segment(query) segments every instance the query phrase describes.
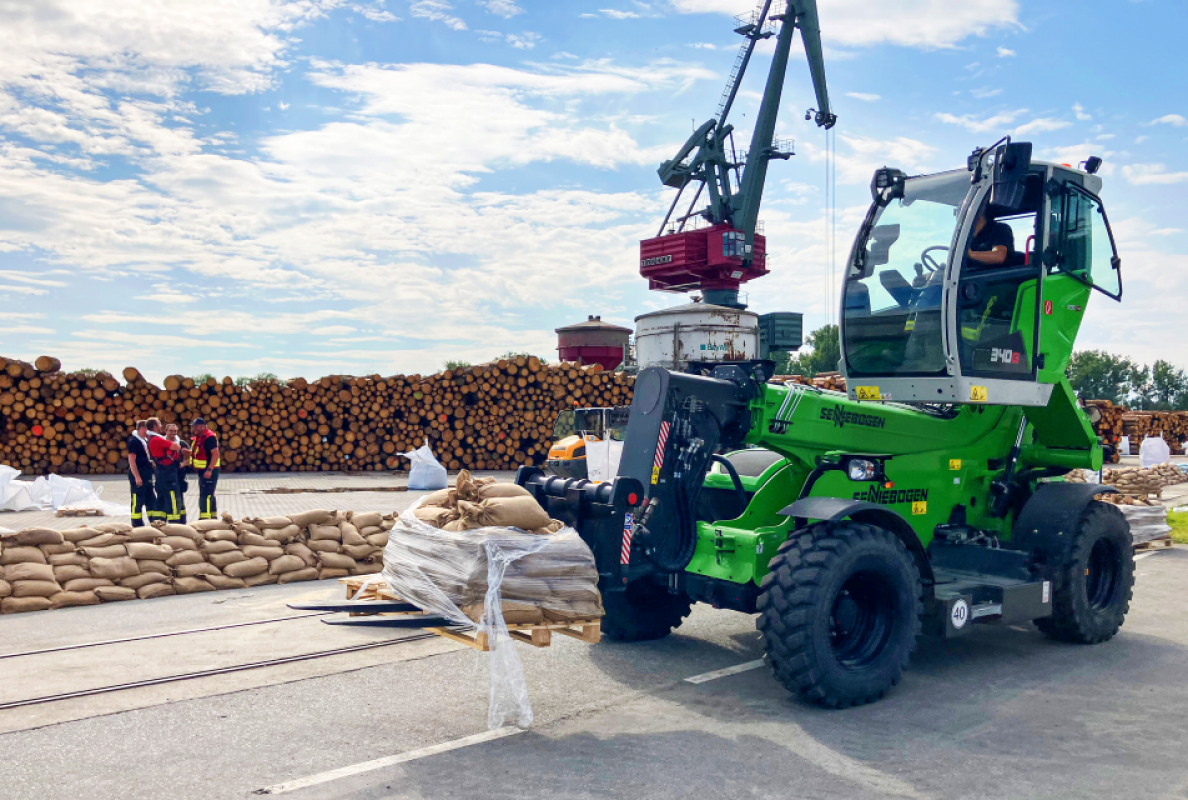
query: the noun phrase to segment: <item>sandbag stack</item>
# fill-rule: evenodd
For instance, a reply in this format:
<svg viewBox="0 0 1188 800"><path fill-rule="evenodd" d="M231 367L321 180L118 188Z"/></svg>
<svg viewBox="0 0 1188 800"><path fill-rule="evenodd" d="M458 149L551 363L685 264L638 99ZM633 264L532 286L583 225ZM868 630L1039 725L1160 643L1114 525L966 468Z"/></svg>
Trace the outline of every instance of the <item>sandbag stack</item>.
<svg viewBox="0 0 1188 800"><path fill-rule="evenodd" d="M392 515L317 510L288 516L236 521L226 514L222 519L134 528L125 523L106 523L63 531L31 527L0 539L0 613L12 613L263 585L376 573L382 570L382 555L393 520Z"/></svg>

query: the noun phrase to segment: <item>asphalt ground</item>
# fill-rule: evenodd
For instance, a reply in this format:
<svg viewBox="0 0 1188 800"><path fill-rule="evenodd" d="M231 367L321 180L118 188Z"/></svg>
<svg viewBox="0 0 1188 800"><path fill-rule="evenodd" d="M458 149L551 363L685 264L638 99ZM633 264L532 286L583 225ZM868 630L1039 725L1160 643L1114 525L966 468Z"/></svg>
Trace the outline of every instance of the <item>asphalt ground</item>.
<svg viewBox="0 0 1188 800"><path fill-rule="evenodd" d="M781 798L1188 797L1188 767L1181 755L1188 701L1188 624L1183 613L1188 551L1177 548L1141 556L1132 611L1120 635L1106 645L1083 647L1049 642L1031 627L983 628L957 641L922 640L904 681L882 702L848 711L820 710L785 693L763 669L750 669L693 685L687 678L754 662L762 656L752 617L700 607L674 636L654 643L589 645L562 638L546 650L517 644L536 721L528 731L323 782L286 793L291 798L686 798ZM248 798L259 790L484 733L488 696L487 655L435 638L307 662L0 711L0 798ZM311 618L218 631L0 660L0 704L74 687L91 687L259 659L271 653L309 652L393 636L389 631L333 628ZM270 619L288 614L286 602L339 595L332 584L297 584L20 615L0 620L0 654L113 638Z"/></svg>

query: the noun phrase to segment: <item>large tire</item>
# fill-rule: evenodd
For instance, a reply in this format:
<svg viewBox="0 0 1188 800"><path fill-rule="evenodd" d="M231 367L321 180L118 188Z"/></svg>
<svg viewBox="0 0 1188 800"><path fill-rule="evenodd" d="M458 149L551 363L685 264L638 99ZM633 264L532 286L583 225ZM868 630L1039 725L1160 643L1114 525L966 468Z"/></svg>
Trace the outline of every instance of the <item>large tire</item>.
<svg viewBox="0 0 1188 800"><path fill-rule="evenodd" d="M644 581L635 581L623 591L611 591L603 594L604 614L601 625L601 632L610 639L627 642L653 640L667 636L682 623L691 610L691 602L687 595L670 593L666 588L652 585Z"/></svg>
<svg viewBox="0 0 1188 800"><path fill-rule="evenodd" d="M922 588L918 567L898 536L880 527L846 521L818 523L797 531L781 545L760 588L758 626L765 642L768 663L776 679L788 690L818 704L835 708L864 704L879 699L900 680L921 629Z"/></svg>
<svg viewBox="0 0 1188 800"><path fill-rule="evenodd" d="M1060 566L1054 581L1051 616L1036 620L1037 627L1046 635L1057 640L1085 644L1096 644L1112 638L1119 630L1129 609L1134 579L1133 544L1128 522L1118 508L1095 500L1083 514L1073 543Z"/></svg>

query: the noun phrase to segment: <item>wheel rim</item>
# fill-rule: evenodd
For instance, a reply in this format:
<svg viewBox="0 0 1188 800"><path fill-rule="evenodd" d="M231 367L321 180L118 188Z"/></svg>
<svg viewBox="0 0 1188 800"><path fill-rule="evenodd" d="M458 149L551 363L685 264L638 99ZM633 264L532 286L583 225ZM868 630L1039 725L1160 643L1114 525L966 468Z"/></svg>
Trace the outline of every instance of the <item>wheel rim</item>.
<svg viewBox="0 0 1188 800"><path fill-rule="evenodd" d="M829 634L834 656L841 665L848 669L859 669L869 665L882 653L892 634L897 609L895 593L889 581L883 576L873 572L860 572L848 577L836 596L831 609Z"/></svg>
<svg viewBox="0 0 1188 800"><path fill-rule="evenodd" d="M1112 606L1120 581L1121 566L1117 551L1106 539L1100 539L1093 545L1086 569L1086 593L1089 607L1096 611L1102 611Z"/></svg>

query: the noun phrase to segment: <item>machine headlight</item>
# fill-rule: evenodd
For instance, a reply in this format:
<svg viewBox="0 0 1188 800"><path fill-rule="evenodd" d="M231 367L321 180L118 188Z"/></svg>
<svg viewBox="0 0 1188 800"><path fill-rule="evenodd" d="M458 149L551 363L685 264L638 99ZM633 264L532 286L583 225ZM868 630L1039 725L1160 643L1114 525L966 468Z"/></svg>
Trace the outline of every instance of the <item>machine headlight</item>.
<svg viewBox="0 0 1188 800"><path fill-rule="evenodd" d="M870 481L876 479L878 471L877 463L866 459L851 459L848 463L848 475L851 480L856 481Z"/></svg>

